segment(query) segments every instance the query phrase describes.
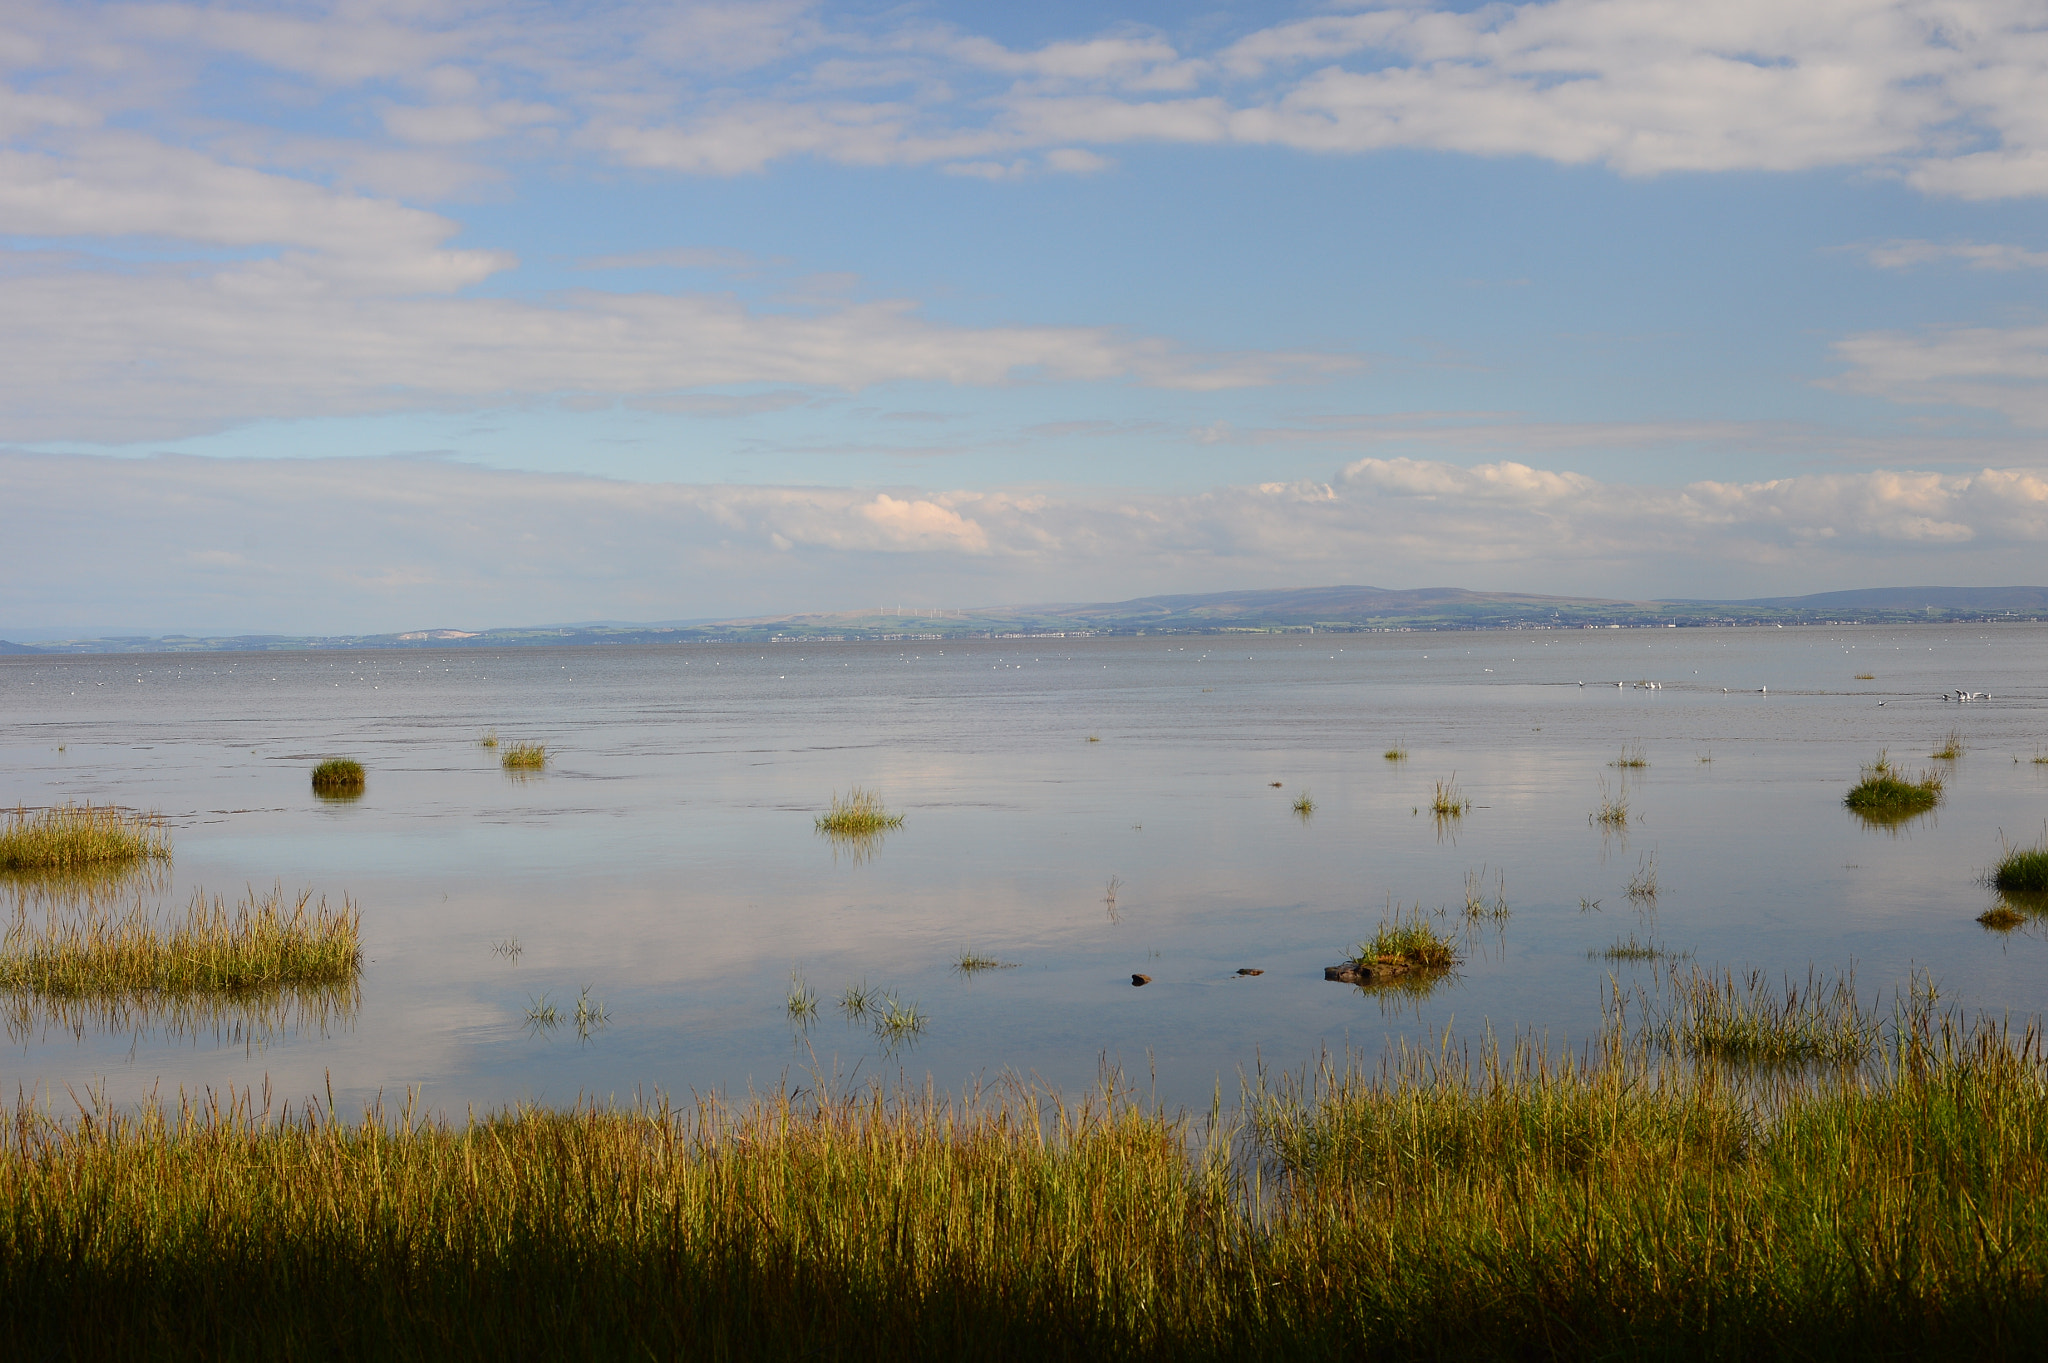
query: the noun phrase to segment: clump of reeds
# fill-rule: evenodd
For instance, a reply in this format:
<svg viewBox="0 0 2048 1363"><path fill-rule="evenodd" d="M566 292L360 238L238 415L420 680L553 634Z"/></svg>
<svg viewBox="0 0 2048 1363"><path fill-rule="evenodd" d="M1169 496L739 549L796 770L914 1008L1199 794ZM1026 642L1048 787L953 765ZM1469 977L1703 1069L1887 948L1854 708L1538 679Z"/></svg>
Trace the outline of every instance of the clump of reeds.
<svg viewBox="0 0 2048 1363"><path fill-rule="evenodd" d="M816 830L828 834L857 837L871 835L903 825L905 816L888 811L877 793L853 785L845 797L834 794L827 812L816 817Z"/></svg>
<svg viewBox="0 0 2048 1363"><path fill-rule="evenodd" d="M1629 802L1625 786L1619 795L1611 792L1604 777L1599 780L1600 802L1598 808L1588 814L1589 822L1605 829L1626 829L1630 816Z"/></svg>
<svg viewBox="0 0 2048 1363"><path fill-rule="evenodd" d="M962 952L953 965L955 971L962 974L970 974L990 970L1016 968L1016 963L1008 962L970 950Z"/></svg>
<svg viewBox="0 0 2048 1363"><path fill-rule="evenodd" d="M1938 746L1930 754L1930 758L1937 760L1957 760L1965 753L1964 737L1960 729L1952 728L1938 742Z"/></svg>
<svg viewBox="0 0 2048 1363"><path fill-rule="evenodd" d="M785 1004L785 1010L792 1021L805 1025L816 1016L818 1008L818 995L807 983L800 969L792 969Z"/></svg>
<svg viewBox="0 0 2048 1363"><path fill-rule="evenodd" d="M1739 979L1731 970L1716 974L1695 967L1687 976L1672 970L1660 997L1649 1000L1653 1034L1661 1044L1689 1055L1772 1065L1816 1063L1851 1064L1868 1058L1879 1043L1881 1019L1858 1001L1852 973L1830 980L1810 972L1803 988L1788 978L1774 988L1763 971L1753 971Z"/></svg>
<svg viewBox="0 0 2048 1363"><path fill-rule="evenodd" d="M499 745L499 739L496 729L492 728L485 731L478 739L478 746L488 749L496 749Z"/></svg>
<svg viewBox="0 0 2048 1363"><path fill-rule="evenodd" d="M547 761L546 745L521 742L509 745L501 754L501 764L505 769L515 771L527 771L544 769Z"/></svg>
<svg viewBox="0 0 2048 1363"><path fill-rule="evenodd" d="M1632 740L1624 744L1617 759L1608 765L1622 769L1632 769L1645 768L1649 765L1641 740Z"/></svg>
<svg viewBox="0 0 2048 1363"><path fill-rule="evenodd" d="M1384 759L1391 762L1401 762L1408 759L1409 754L1405 747L1397 745L1386 750L1383 754Z"/></svg>
<svg viewBox="0 0 2048 1363"><path fill-rule="evenodd" d="M1461 817L1471 806L1471 801L1457 788L1454 775L1450 780L1438 780L1435 784L1435 792L1430 807L1433 813L1440 818L1447 817Z"/></svg>
<svg viewBox="0 0 2048 1363"><path fill-rule="evenodd" d="M1652 941L1639 940L1632 931L1627 938L1617 940L1602 951L1588 951L1587 956L1616 961L1647 961L1661 959L1674 954Z"/></svg>
<svg viewBox="0 0 2048 1363"><path fill-rule="evenodd" d="M1855 675L1854 679L1859 680L1875 680L1875 673L1865 672L1860 672Z"/></svg>
<svg viewBox="0 0 2048 1363"><path fill-rule="evenodd" d="M161 817L104 806L66 804L38 810L17 807L0 827L0 872L76 872L146 861L171 859L170 841Z"/></svg>
<svg viewBox="0 0 2048 1363"><path fill-rule="evenodd" d="M361 763L352 759L329 759L318 764L312 772L311 781L313 791L317 794L332 796L360 795L366 787L366 775Z"/></svg>
<svg viewBox="0 0 2048 1363"><path fill-rule="evenodd" d="M1989 876L1990 882L2002 891L2048 895L2048 841L2032 848L2007 848L2002 858Z"/></svg>
<svg viewBox="0 0 2048 1363"><path fill-rule="evenodd" d="M1628 898L1640 904L1654 905L1659 891L1655 854L1653 850L1639 858L1639 865L1629 880L1626 891Z"/></svg>
<svg viewBox="0 0 2048 1363"><path fill-rule="evenodd" d="M1361 943L1352 954L1351 961L1361 967L1393 967L1404 970L1445 970L1457 964L1458 956L1455 946L1438 934L1432 920L1418 909L1409 915L1396 914L1392 921L1382 921L1373 937Z"/></svg>
<svg viewBox="0 0 2048 1363"><path fill-rule="evenodd" d="M1511 915L1505 893L1505 871L1498 872L1489 896L1483 869L1466 872L1464 913L1468 920L1490 919L1497 922L1504 921Z"/></svg>
<svg viewBox="0 0 2048 1363"><path fill-rule="evenodd" d="M1941 799L1944 783L1938 772L1924 771L1918 781L1908 780L1889 760L1882 750L1875 760L1861 769L1859 783L1848 792L1844 802L1850 810L1879 821L1909 817L1933 808Z"/></svg>
<svg viewBox="0 0 2048 1363"><path fill-rule="evenodd" d="M914 1002L903 1000L893 993L885 993L874 1010L875 1016L874 1027L877 1036L887 1041L898 1042L910 1039L925 1032L929 1022L929 1015Z"/></svg>
<svg viewBox="0 0 2048 1363"><path fill-rule="evenodd" d="M1316 804L1312 795L1305 789L1292 803L1291 808L1294 813L1305 820L1315 812Z"/></svg>
<svg viewBox="0 0 2048 1363"><path fill-rule="evenodd" d="M40 932L20 920L0 940L0 988L56 996L225 993L347 984L355 979L361 965L360 912L346 898L338 910L306 890L290 901L279 886L266 896L246 898L231 912L223 899L196 891L182 918L162 924L138 902L126 911L97 906L56 918Z"/></svg>
<svg viewBox="0 0 2048 1363"><path fill-rule="evenodd" d="M2010 932L2025 923L2025 916L2009 904L2001 903L1977 916L1975 921L1985 928L2001 932Z"/></svg>

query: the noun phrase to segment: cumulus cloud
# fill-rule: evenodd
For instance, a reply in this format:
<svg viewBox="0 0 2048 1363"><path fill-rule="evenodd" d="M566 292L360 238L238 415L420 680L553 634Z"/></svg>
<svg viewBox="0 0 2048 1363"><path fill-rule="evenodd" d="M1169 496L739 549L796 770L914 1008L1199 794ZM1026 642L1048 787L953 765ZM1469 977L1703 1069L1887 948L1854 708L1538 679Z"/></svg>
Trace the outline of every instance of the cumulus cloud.
<svg viewBox="0 0 2048 1363"><path fill-rule="evenodd" d="M1024 600L1106 600L1157 592L1347 582L1663 596L1765 595L1912 580L2035 581L2048 543L2048 476L2039 470L1884 471L1670 487L1610 482L1506 460L1470 468L1431 460L1359 458L1326 479L1224 487L1197 494L1110 494L1084 490L954 491L640 483L405 459L270 461L0 454L0 473L18 531L0 543L0 631L115 618L183 625L308 632L513 624L572 618L658 619L846 608L900 596L956 607ZM350 525L346 538L306 534L325 522ZM39 571L60 554L66 573Z"/></svg>

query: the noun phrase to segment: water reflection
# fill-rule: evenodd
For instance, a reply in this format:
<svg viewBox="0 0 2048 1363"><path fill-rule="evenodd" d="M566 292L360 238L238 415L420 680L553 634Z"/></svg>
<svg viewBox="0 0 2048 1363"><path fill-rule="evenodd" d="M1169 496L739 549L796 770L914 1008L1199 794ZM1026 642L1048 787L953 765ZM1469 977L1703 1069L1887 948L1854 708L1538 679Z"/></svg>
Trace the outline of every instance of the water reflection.
<svg viewBox="0 0 2048 1363"><path fill-rule="evenodd" d="M63 996L20 990L0 994L0 1018L10 1042L23 1046L67 1034L80 1043L92 1036L127 1034L131 1040L131 1056L146 1040L199 1044L209 1037L219 1049L239 1047L251 1055L274 1041L304 1037L323 1039L355 1029L360 1008L360 986L353 984L217 993L174 994L158 991Z"/></svg>
<svg viewBox="0 0 2048 1363"><path fill-rule="evenodd" d="M58 871L10 871L0 874L0 895L11 908L17 924L34 909L49 915L104 909L117 900L164 894L172 884L171 868L164 862L154 860L120 865L101 865Z"/></svg>

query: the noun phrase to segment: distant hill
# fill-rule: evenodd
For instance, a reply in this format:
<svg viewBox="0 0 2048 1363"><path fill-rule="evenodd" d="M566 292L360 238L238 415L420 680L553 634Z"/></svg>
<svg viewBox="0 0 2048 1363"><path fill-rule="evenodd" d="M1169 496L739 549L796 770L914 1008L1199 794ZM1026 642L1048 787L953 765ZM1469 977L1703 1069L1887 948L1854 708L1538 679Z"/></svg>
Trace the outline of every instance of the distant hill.
<svg viewBox="0 0 2048 1363"><path fill-rule="evenodd" d="M1640 600L1480 592L1451 587L1404 589L1338 586L1153 596L1108 603L1057 603L918 614L829 613L659 624L598 623L469 631L442 628L381 635L302 637L281 636L100 638L27 645L0 643L0 653L119 653L387 648L449 649L533 645L661 644L726 641L871 640L1107 634L1518 628L1683 627L1777 624L1951 622L2048 619L2048 587L1916 587L1872 589L1736 601Z"/></svg>

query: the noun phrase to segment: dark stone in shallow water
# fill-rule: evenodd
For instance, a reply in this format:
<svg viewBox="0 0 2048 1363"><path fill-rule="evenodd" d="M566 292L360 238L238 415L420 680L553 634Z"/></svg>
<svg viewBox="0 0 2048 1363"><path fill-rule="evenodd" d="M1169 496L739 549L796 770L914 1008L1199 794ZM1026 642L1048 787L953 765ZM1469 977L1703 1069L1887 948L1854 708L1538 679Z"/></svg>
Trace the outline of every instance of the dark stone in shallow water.
<svg viewBox="0 0 2048 1363"><path fill-rule="evenodd" d="M1371 983L1386 980L1409 972L1410 966L1397 961L1382 960L1372 962L1352 961L1326 967L1325 980L1351 983Z"/></svg>
<svg viewBox="0 0 2048 1363"><path fill-rule="evenodd" d="M1245 967L1247 968L1239 968L1236 973L1241 976L1256 976L1264 974L1263 969Z"/></svg>
<svg viewBox="0 0 2048 1363"><path fill-rule="evenodd" d="M1133 986L1142 986L1151 982L1152 977L1148 975L1134 973L1131 978Z"/></svg>

